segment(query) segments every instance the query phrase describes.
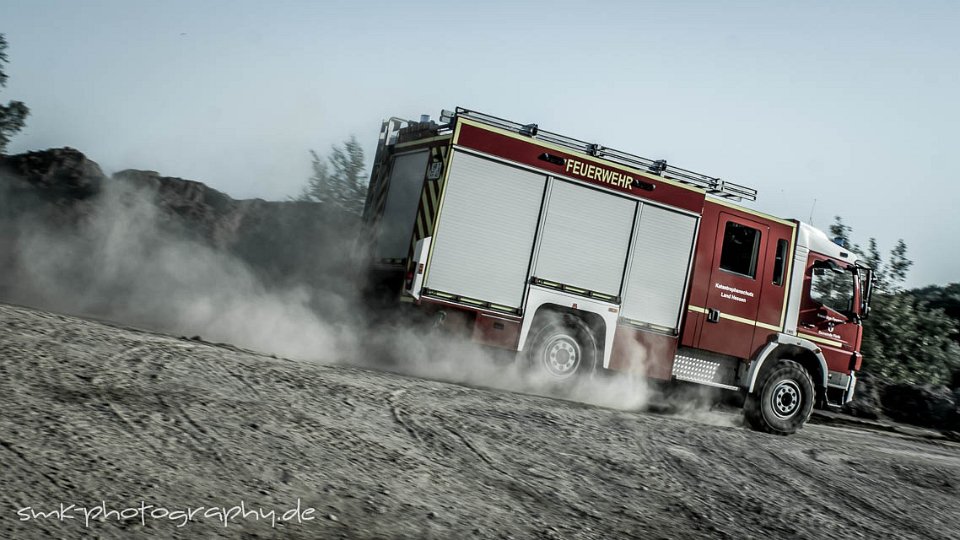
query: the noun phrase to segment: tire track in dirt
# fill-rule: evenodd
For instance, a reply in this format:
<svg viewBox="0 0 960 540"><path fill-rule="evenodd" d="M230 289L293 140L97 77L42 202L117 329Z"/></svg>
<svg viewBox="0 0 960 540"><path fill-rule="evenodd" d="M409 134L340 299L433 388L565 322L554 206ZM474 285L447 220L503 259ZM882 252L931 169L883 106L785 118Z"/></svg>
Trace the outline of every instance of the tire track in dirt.
<svg viewBox="0 0 960 540"><path fill-rule="evenodd" d="M524 460L513 460L509 456L523 456L537 444L518 432L512 432L506 437L498 438L498 450L493 454L480 447L469 433L482 433L484 426L471 422L469 416L455 419L434 407L427 407L416 401L401 404L399 399L405 392L395 392L391 394L394 411L400 412L404 427L413 432L412 436L427 453L430 460L452 469L469 469L474 471L485 481L494 482L505 487L510 493L523 495L517 502L523 501L527 506L544 510L545 506L554 503L544 492L543 486L529 478L529 467L524 467ZM564 507L575 515L596 522L602 521L603 517L588 506L573 500L564 500ZM538 480L550 477L542 475L531 475ZM624 536L634 537L627 531L623 531Z"/></svg>
<svg viewBox="0 0 960 540"><path fill-rule="evenodd" d="M851 530L858 530L865 525L852 517L855 515L871 515L876 522L882 520L907 526L907 530L911 531L910 536L917 538L935 538L939 536L907 512L895 507L879 505L865 499L848 487L849 482L837 481L838 479L822 472L819 467L803 466L783 453L772 453L769 455L785 469L794 471L796 475L783 475L783 478L794 478L794 484L799 484L802 477L809 484L828 486L830 489L820 491L819 496L808 487L804 487L805 495L811 502L816 503L818 499L822 509L847 522ZM889 529L881 523L869 524L870 532L878 537L884 535ZM845 512L838 509L851 507L851 511Z"/></svg>

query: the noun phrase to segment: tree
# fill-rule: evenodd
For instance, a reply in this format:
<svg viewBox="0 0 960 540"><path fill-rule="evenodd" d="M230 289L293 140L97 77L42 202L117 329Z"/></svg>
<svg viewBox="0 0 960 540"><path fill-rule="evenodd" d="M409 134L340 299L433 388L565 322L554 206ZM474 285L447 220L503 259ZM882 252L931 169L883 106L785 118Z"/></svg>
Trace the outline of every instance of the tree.
<svg viewBox="0 0 960 540"><path fill-rule="evenodd" d="M835 216L835 222L829 226L829 231L833 238L856 255L867 266L874 270L875 284L876 290L883 293L894 293L901 290L913 261L906 257L907 247L903 239L899 239L895 247L891 250L888 262L884 263L878 249L876 238L870 237L866 251L851 240L852 228L844 224L840 216Z"/></svg>
<svg viewBox="0 0 960 540"><path fill-rule="evenodd" d="M930 307L908 292L874 294L871 317L865 322L862 350L864 358L863 370L900 382L944 384L949 383L952 375L959 367L956 363L960 354L960 347L953 339L957 331L956 321L946 316L942 309Z"/></svg>
<svg viewBox="0 0 960 540"><path fill-rule="evenodd" d="M330 155L324 160L315 151L311 150L313 174L296 200L318 202L332 205L357 215L362 214L366 192L366 177L363 150L356 138L352 136L340 146L332 146Z"/></svg>
<svg viewBox="0 0 960 540"><path fill-rule="evenodd" d="M884 262L875 239L870 237L866 251L850 241L851 230L837 215L829 233L838 238L868 266L874 269L876 280L870 316L864 323L861 351L864 357L863 370L899 382L944 384L950 382L951 374L960 370L960 346L957 341L958 329L957 321L948 315L941 306L933 305L928 298L933 292L925 296L914 291L906 291L903 287L909 270L913 263L907 256L907 245L900 239Z"/></svg>
<svg viewBox="0 0 960 540"><path fill-rule="evenodd" d="M829 226L829 232L832 238L839 241L842 246L846 247L858 255L862 252L858 245L852 243L850 236L852 232L852 228L848 225L844 224L840 216L835 216L835 222Z"/></svg>
<svg viewBox="0 0 960 540"><path fill-rule="evenodd" d="M918 289L911 290L910 293L919 301L934 309L942 309L947 317L951 319L957 327L960 328L960 283L952 283L946 286L933 285ZM960 358L955 358L952 367L952 374L950 384L951 388L960 388ZM960 331L953 335L955 343L960 347Z"/></svg>
<svg viewBox="0 0 960 540"><path fill-rule="evenodd" d="M919 299L926 302L930 306L936 308L942 308L948 316L956 320L960 321L960 282L942 286L933 285L913 290L910 292Z"/></svg>
<svg viewBox="0 0 960 540"><path fill-rule="evenodd" d="M21 130L25 127L25 121L29 113L28 107L23 103L19 101L11 101L6 105L0 104L0 155L4 152L12 136ZM8 63L8 58L6 54L7 44L4 34L0 34L0 89L6 86L7 77L3 69L4 64Z"/></svg>

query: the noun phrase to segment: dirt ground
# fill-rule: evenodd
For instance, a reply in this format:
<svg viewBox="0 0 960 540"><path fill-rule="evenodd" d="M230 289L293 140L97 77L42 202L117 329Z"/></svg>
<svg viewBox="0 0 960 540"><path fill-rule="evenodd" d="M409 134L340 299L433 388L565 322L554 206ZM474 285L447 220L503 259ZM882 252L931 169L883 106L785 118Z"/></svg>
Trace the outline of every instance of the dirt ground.
<svg viewBox="0 0 960 540"><path fill-rule="evenodd" d="M782 438L650 412L628 412L527 395L466 387L359 369L315 365L24 308L0 305L0 538L156 537L295 538L850 538L960 538L960 444L857 429L810 424L797 436ZM95 509L119 511L140 506L143 500L147 514L125 519ZM219 521L217 510L241 505L249 516ZM195 510L193 522L173 512ZM64 504L66 520L49 513ZM254 520L251 507L267 515Z"/></svg>

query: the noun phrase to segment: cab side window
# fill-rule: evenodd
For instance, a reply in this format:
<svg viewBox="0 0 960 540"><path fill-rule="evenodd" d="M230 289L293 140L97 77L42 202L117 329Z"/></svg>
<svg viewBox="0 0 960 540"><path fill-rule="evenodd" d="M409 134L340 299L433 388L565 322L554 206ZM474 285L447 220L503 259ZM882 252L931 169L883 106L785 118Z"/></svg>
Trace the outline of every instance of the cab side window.
<svg viewBox="0 0 960 540"><path fill-rule="evenodd" d="M787 257L788 242L784 238L777 241L773 274L773 285L782 286L784 282L785 274L786 257Z"/></svg>
<svg viewBox="0 0 960 540"><path fill-rule="evenodd" d="M759 230L729 220L725 227L720 262L720 269L741 275L755 279L761 234Z"/></svg>

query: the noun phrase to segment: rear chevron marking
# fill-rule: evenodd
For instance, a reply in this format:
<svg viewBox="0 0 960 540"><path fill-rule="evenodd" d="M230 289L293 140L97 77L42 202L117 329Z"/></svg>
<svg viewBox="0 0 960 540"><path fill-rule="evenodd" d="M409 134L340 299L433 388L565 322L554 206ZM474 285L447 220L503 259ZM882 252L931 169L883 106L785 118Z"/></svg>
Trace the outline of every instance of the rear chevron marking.
<svg viewBox="0 0 960 540"><path fill-rule="evenodd" d="M421 201L421 206L423 209L422 213L424 217L425 229L423 237L427 236L432 229L432 211L428 202L428 197L425 191Z"/></svg>
<svg viewBox="0 0 960 540"><path fill-rule="evenodd" d="M430 201L430 210L431 214L434 214L438 206L439 194L439 181L435 181L428 184L428 189Z"/></svg>
<svg viewBox="0 0 960 540"><path fill-rule="evenodd" d="M441 191L441 179L431 180L425 179L418 207L412 241L409 248L407 261L409 271L416 242L433 234L434 221L437 216ZM431 148L431 162L439 162L446 166L449 148L445 146L436 146Z"/></svg>
<svg viewBox="0 0 960 540"><path fill-rule="evenodd" d="M420 240L424 235L424 223L425 213L423 209L424 205L424 196L420 195L420 206L417 210L417 237L413 240Z"/></svg>

